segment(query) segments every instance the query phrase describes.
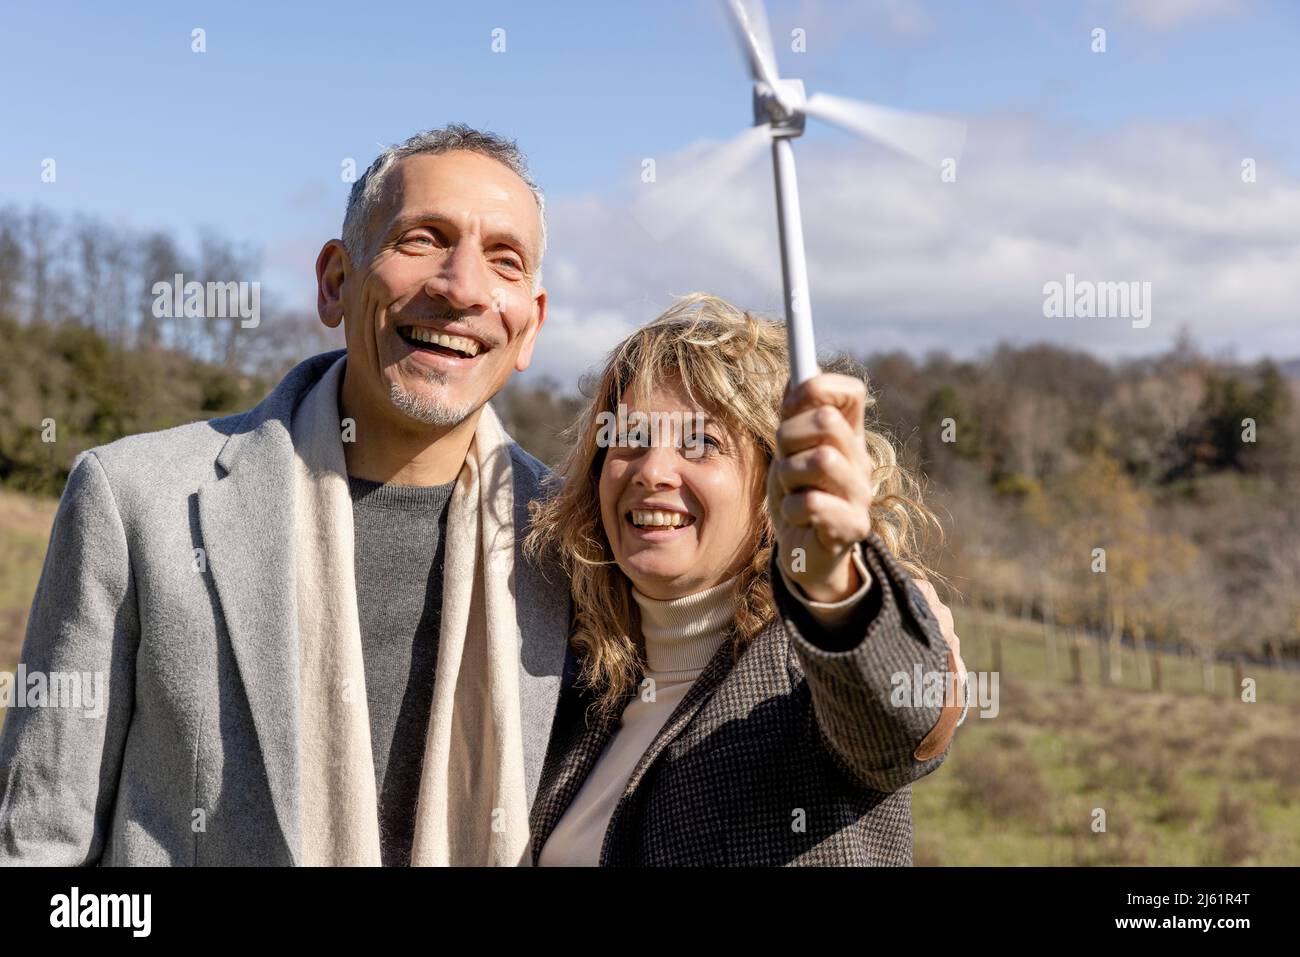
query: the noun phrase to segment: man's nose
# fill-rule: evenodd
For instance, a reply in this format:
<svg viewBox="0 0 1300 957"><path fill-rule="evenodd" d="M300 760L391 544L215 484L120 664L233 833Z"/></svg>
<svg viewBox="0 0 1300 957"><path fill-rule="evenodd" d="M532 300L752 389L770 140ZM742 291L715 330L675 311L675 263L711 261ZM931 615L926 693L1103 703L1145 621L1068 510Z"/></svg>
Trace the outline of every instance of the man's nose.
<svg viewBox="0 0 1300 957"><path fill-rule="evenodd" d="M430 294L443 298L455 309L465 311L486 309L492 305L492 297L486 269L481 255L473 243L458 242L449 250L429 287Z"/></svg>

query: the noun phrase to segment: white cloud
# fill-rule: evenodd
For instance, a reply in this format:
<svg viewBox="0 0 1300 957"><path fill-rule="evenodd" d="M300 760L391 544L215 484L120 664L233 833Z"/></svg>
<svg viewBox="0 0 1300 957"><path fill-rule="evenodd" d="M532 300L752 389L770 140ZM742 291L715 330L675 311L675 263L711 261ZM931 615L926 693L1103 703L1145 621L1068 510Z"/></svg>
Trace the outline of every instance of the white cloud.
<svg viewBox="0 0 1300 957"><path fill-rule="evenodd" d="M804 27L819 42L830 45L848 36L860 33L874 38L887 37L913 39L925 37L934 31L935 21L926 4L917 0L856 0L854 4L830 3L825 0L800 0L797 12L790 18L792 25Z"/></svg>
<svg viewBox="0 0 1300 957"><path fill-rule="evenodd" d="M1258 183L1242 183L1240 161L1253 151L1230 130L1141 124L1089 139L1058 129L1037 129L1021 118L974 121L957 183L941 183L936 174L842 137L816 137L797 144L814 313L820 345L863 352L897 347L915 353L938 347L966 355L1000 341L1050 340L1108 355L1151 353L1165 348L1184 323L1207 348L1234 345L1241 356L1300 354L1295 322L1300 301L1300 183L1261 158ZM570 382L574 368L595 361L629 329L654 317L678 294L702 288L772 315L781 315L782 294L770 163L765 156L753 168L709 196L699 196L691 225L661 245L652 240L628 213L628 197L552 199L553 264L547 263L552 318L540 341L534 364ZM1042 286L1067 274L1092 281L1151 281L1153 322L1143 330L1124 319L1044 319Z"/></svg>
<svg viewBox="0 0 1300 957"><path fill-rule="evenodd" d="M635 320L617 309L580 309L570 306L550 307L534 355L533 362L525 376L526 381L545 375L553 378L568 390L573 391L582 375L596 368L611 348L629 335L642 322L639 318Z"/></svg>
<svg viewBox="0 0 1300 957"><path fill-rule="evenodd" d="M1245 5L1241 0L1122 0L1122 11L1130 18L1158 30L1170 30L1187 24L1225 15L1234 15L1242 12Z"/></svg>
<svg viewBox="0 0 1300 957"><path fill-rule="evenodd" d="M1234 347L1240 358L1300 356L1300 180L1232 129L1138 124L1098 136L1085 136L1023 118L974 118L957 183L944 184L930 171L837 133L816 131L796 144L815 320L821 349L925 351L940 348L967 356L1001 341L1050 340L1111 356L1159 352L1185 323L1207 349ZM768 315L781 317L783 303L771 163L766 151L744 174L693 200L694 209L687 227L664 243L655 242L628 211L634 194L548 198L551 246L544 269L550 313L527 377L549 374L570 387L631 330L657 316L677 295L704 289ZM1042 286L1069 273L1082 280L1152 282L1153 321L1140 330L1124 319L1045 319ZM315 299L311 268L325 230L268 250L267 267L284 295L310 309ZM1242 183L1240 162L1246 155L1258 159L1258 183Z"/></svg>

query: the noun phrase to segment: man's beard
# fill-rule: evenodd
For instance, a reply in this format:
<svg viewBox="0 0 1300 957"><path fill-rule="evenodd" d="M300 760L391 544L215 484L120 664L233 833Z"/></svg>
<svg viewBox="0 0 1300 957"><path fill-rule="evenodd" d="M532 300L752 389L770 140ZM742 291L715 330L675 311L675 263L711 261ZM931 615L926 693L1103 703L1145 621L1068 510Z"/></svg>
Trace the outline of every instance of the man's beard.
<svg viewBox="0 0 1300 957"><path fill-rule="evenodd" d="M390 386L390 400L396 408L415 420L430 425L442 427L452 427L461 423L476 408L473 399L459 406L449 406L435 399L431 399L406 391L399 382L393 381ZM425 373L425 382L431 385L440 386L446 384L447 377L444 373L432 370Z"/></svg>

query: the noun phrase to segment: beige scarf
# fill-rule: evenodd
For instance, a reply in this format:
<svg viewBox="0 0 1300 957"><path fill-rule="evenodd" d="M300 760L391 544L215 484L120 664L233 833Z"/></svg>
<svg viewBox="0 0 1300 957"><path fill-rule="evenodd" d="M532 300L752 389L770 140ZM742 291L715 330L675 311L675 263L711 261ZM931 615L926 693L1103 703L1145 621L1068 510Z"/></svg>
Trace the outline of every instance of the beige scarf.
<svg viewBox="0 0 1300 957"><path fill-rule="evenodd" d="M449 504L440 640L415 824L412 865L514 865L527 862L528 829L518 674L521 644L511 586L514 554L513 479L507 436L490 406L485 405ZM376 790L355 589L353 521L337 399L346 357L341 357L303 399L293 416L292 433L295 450L295 533L300 664L302 860L305 865L377 865L381 864Z"/></svg>

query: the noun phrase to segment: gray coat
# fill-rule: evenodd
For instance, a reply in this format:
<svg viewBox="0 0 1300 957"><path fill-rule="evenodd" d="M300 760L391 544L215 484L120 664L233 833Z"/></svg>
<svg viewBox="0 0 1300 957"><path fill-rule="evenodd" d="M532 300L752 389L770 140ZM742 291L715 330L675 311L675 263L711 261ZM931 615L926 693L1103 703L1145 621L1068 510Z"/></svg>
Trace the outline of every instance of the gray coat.
<svg viewBox="0 0 1300 957"><path fill-rule="evenodd" d="M101 673L106 700L99 718L77 708L11 707L0 738L0 861L43 864L297 864L301 859L297 650L290 419L298 400L343 352L309 358L294 368L264 401L246 413L126 438L79 455L62 496L20 659L27 671ZM564 667L570 607L566 581L529 563L517 547L514 585L522 644L520 672L526 774L530 805L536 790ZM527 528L527 501L540 495L546 467L512 443L516 529Z"/></svg>

